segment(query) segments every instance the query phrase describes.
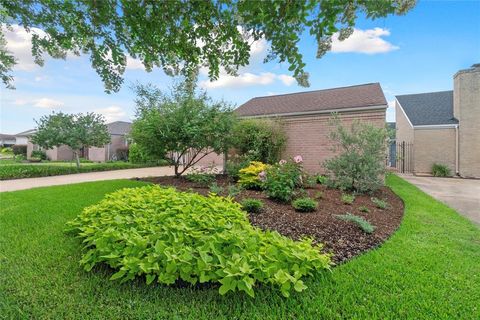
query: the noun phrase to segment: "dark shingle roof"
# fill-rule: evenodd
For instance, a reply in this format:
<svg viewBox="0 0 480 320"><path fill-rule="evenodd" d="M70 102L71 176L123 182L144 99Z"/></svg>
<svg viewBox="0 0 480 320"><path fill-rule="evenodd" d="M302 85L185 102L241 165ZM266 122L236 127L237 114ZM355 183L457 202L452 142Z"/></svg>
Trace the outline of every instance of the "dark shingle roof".
<svg viewBox="0 0 480 320"><path fill-rule="evenodd" d="M379 83L367 84L345 87L287 94L252 98L234 111L240 116L248 116L277 115L295 113L303 113L360 107L386 105L387 103L384 95Z"/></svg>
<svg viewBox="0 0 480 320"><path fill-rule="evenodd" d="M453 91L443 91L439 92L404 95L396 96L397 99L413 126L420 125L432 125L453 124L457 124L458 120L454 118L453 111Z"/></svg>
<svg viewBox="0 0 480 320"><path fill-rule="evenodd" d="M130 132L131 126L132 124L129 122L121 121L118 121L110 123L107 124L107 128L109 133L115 135L124 135Z"/></svg>

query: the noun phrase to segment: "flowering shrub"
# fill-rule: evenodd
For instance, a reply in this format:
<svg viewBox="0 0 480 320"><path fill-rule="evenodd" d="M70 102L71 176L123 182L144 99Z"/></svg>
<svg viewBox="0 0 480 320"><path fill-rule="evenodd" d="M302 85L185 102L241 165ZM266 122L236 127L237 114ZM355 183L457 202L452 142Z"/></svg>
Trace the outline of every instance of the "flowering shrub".
<svg viewBox="0 0 480 320"><path fill-rule="evenodd" d="M289 202L293 197L295 189L302 186L302 175L303 171L302 166L302 159L300 155L289 161L282 160L277 164L272 166L266 170L264 185L267 194L270 198L285 202Z"/></svg>
<svg viewBox="0 0 480 320"><path fill-rule="evenodd" d="M243 187L247 189L258 189L262 188L265 177L266 171L270 166L261 162L257 161L251 161L249 165L243 169L239 170L239 178L238 183Z"/></svg>
<svg viewBox="0 0 480 320"><path fill-rule="evenodd" d="M311 239L296 241L280 235L275 231L263 231L251 225L241 205L228 198L224 198L212 195L205 197L196 193L179 192L173 188L163 188L157 185L150 185L139 188L126 188L108 195L97 204L86 208L75 220L69 222L70 230L80 238L85 251L80 262L86 271L90 271L94 266L104 264L116 270L110 279L132 280L138 277L145 277L147 285L155 281L162 284L173 284L180 279L192 284L211 282L221 284L218 291L222 295L230 291L242 291L253 297L255 285L260 284L276 286L284 296L289 296L290 290L303 291L306 287L302 281L303 277L330 268L330 255L321 253L322 245L313 245Z"/></svg>

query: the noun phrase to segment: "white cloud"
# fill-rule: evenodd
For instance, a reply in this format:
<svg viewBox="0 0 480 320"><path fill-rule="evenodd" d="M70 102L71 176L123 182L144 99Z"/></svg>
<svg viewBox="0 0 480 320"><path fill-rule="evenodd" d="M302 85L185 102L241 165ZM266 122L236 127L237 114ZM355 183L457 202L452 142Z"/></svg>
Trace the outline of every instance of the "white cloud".
<svg viewBox="0 0 480 320"><path fill-rule="evenodd" d="M221 74L217 81L212 81L206 80L200 82L200 86L204 88L209 88L214 89L214 88L237 87L241 86L262 85L266 85L270 84L275 80L276 76L275 74L268 72L259 74L247 73L249 72L238 75L237 77L226 74Z"/></svg>
<svg viewBox="0 0 480 320"><path fill-rule="evenodd" d="M30 71L34 70L39 67L34 61L31 51L32 46L31 43L32 34L35 33L42 37L47 34L42 30L37 28L31 28L31 33L27 32L24 28L18 25L11 25L12 30L7 29L5 25L2 25L2 30L4 33L6 38L7 44L6 46L9 51L13 53L14 57L17 59L17 63L14 68L15 70Z"/></svg>
<svg viewBox="0 0 480 320"><path fill-rule="evenodd" d="M283 74L278 75L270 72L266 72L258 74L250 73L251 72L240 73L237 77L223 73L222 73L218 79L214 81L204 80L200 82L200 87L210 89L233 87L243 87L257 85L268 85L273 83L274 81L279 80L285 85L290 86L296 81L293 77Z"/></svg>
<svg viewBox="0 0 480 320"><path fill-rule="evenodd" d="M141 60L132 58L131 56L127 56L127 62L126 69L133 70L145 70L145 68Z"/></svg>
<svg viewBox="0 0 480 320"><path fill-rule="evenodd" d="M52 109L58 108L64 106L64 103L61 101L48 98L41 98L32 101L33 105L34 106L39 108Z"/></svg>
<svg viewBox="0 0 480 320"><path fill-rule="evenodd" d="M95 109L94 112L104 115L107 122L112 122L120 120L125 120L127 116L126 112L120 107L118 106L113 105L105 108Z"/></svg>
<svg viewBox="0 0 480 320"><path fill-rule="evenodd" d="M263 59L269 46L267 41L263 38L261 38L260 40L254 41L250 47L250 60L254 60Z"/></svg>
<svg viewBox="0 0 480 320"><path fill-rule="evenodd" d="M395 122L395 100L392 100L388 101L388 107L386 113L386 121L389 122Z"/></svg>
<svg viewBox="0 0 480 320"><path fill-rule="evenodd" d="M277 76L286 86L290 86L294 83L296 82L295 78L291 76L283 74L281 74Z"/></svg>
<svg viewBox="0 0 480 320"><path fill-rule="evenodd" d="M378 28L363 30L359 29L355 29L352 35L343 41L338 40L338 33L332 37L332 52L342 53L347 52L352 52L368 54L384 53L399 49L400 48L384 40L382 37L391 35L389 30L376 27Z"/></svg>

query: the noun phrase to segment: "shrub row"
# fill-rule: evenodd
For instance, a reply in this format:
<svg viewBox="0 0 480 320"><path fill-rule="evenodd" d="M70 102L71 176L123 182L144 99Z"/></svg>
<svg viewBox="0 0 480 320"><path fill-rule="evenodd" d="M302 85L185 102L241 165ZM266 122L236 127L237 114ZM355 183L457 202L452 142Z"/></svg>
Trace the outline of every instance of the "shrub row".
<svg viewBox="0 0 480 320"><path fill-rule="evenodd" d="M145 167L151 165L142 165L123 162L115 162L113 163L102 163L86 166L82 166L78 168L71 166L45 165L23 164L4 165L0 166L0 180L14 179L38 177L49 176L72 174L79 173L125 169Z"/></svg>

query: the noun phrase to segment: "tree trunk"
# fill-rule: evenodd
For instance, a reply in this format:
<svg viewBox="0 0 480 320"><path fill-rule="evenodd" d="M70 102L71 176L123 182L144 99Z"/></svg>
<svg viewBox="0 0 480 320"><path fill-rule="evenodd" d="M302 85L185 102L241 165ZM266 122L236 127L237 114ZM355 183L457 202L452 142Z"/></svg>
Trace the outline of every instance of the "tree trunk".
<svg viewBox="0 0 480 320"><path fill-rule="evenodd" d="M227 166L228 156L228 151L225 151L224 154L223 168L222 172L223 174L227 174L227 168L226 164Z"/></svg>
<svg viewBox="0 0 480 320"><path fill-rule="evenodd" d="M74 151L74 152L76 163L77 168L80 168L80 164L79 153L78 151Z"/></svg>
<svg viewBox="0 0 480 320"><path fill-rule="evenodd" d="M179 177L180 176L179 169L178 171L179 167L179 166L178 162L175 162L174 165L174 173L176 177Z"/></svg>

